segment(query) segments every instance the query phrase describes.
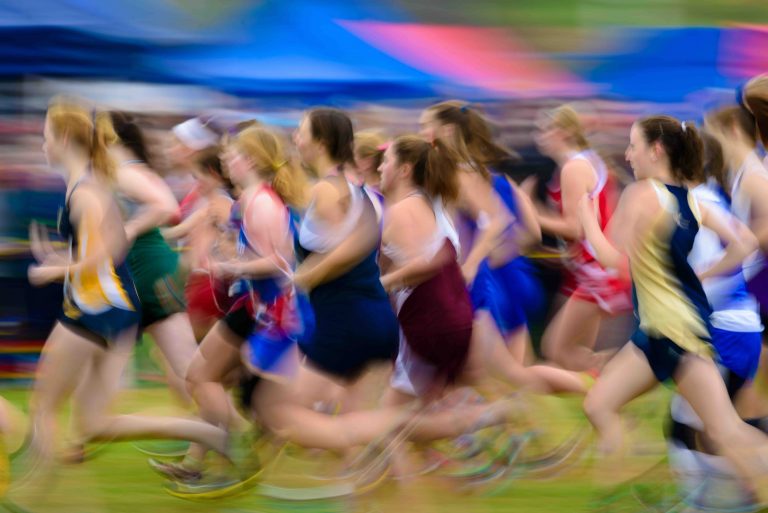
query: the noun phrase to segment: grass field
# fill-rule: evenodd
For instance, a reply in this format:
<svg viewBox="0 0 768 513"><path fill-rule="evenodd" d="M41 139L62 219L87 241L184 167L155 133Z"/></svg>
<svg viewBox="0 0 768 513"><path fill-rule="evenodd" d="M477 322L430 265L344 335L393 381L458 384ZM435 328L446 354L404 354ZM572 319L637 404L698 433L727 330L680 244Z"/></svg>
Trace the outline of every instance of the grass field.
<svg viewBox="0 0 768 513"><path fill-rule="evenodd" d="M148 469L146 456L128 442L111 444L92 460L82 464L61 466L52 481L10 491L9 500L29 512L84 513L111 512L117 513L274 512L429 512L452 513L466 512L489 513L534 511L540 513L590 511L589 504L598 491L593 485L591 458L586 457L561 475L544 480L527 479L523 476L511 477L471 492L459 490L457 484L444 478L423 477L396 484L389 482L368 495L352 499L296 502L262 498L256 493L212 503L194 503L171 497L162 488L162 480ZM666 407L668 390L660 389L630 405L629 412L635 426L633 454L624 466L639 474L663 458L662 414ZM555 444L585 424L577 399L547 398L536 402L536 411L542 411L537 426L543 433L543 444ZM122 412L170 412L174 410L168 392L160 387L123 390L115 407ZM300 452L289 464L291 474L311 467L317 469L321 454ZM22 390L3 391L3 396L22 409L26 409L27 392ZM668 478L663 470L644 479L652 486L662 486ZM633 500L627 506L611 505L607 511L643 511ZM265 482L280 481L280 474L289 471L283 468L265 476ZM60 425L67 426L64 416Z"/></svg>
<svg viewBox="0 0 768 513"><path fill-rule="evenodd" d="M768 23L768 11L763 0L540 0L535 2L519 0L476 0L470 3L459 0L444 0L440 2L431 2L427 0L399 0L400 7L418 18L434 23L470 23L495 26L528 27L532 26L547 27L644 26L714 26L733 23L748 23L753 24Z"/></svg>

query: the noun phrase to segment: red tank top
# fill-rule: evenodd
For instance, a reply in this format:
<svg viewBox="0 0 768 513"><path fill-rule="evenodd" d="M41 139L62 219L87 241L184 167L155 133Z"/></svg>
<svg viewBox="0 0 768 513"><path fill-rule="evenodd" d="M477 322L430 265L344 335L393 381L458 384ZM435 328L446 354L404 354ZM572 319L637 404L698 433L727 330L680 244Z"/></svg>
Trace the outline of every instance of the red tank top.
<svg viewBox="0 0 768 513"><path fill-rule="evenodd" d="M574 155L570 160L576 159L588 161L595 172L598 181L589 195L595 203L598 217L598 222L601 230L605 230L611 216L615 203L617 188L616 182L609 174L607 168L601 158L593 150L587 150ZM547 185L547 196L553 206L562 214L562 192L560 186L560 176L559 171ZM571 252L573 263L577 265L594 261L593 251L585 239L573 244L578 244L578 248Z"/></svg>

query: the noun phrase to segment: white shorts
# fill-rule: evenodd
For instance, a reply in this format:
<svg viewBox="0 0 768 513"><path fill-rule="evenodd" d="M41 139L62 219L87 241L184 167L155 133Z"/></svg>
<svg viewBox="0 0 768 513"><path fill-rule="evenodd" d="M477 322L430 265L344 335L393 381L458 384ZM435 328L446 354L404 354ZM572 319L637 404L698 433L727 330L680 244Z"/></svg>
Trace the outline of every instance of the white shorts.
<svg viewBox="0 0 768 513"><path fill-rule="evenodd" d="M428 390L435 378L436 372L436 368L432 365L426 362L413 352L405 339L403 332L400 329L400 340L398 356L396 360L394 370L390 382L391 387L403 393L416 397L424 395Z"/></svg>

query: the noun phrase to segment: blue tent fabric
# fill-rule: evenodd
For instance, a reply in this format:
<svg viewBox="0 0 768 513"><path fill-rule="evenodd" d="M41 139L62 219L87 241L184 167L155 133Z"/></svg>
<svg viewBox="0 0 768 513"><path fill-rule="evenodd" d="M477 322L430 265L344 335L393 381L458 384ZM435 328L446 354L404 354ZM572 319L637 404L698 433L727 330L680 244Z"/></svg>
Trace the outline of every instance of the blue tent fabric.
<svg viewBox="0 0 768 513"><path fill-rule="evenodd" d="M9 77L28 75L77 76L153 81L170 78L165 74L158 74L157 70L146 66L145 61L148 51L145 45L108 40L76 29L58 27L0 27L0 76Z"/></svg>
<svg viewBox="0 0 768 513"><path fill-rule="evenodd" d="M339 19L363 19L373 16L400 20L400 14L374 3L333 0L325 2L268 0L254 5L247 2L199 30L190 28L191 23L182 10L171 8L169 2L142 0L102 3L91 0L41 0L37 2L9 0L0 9L0 76L19 76L28 74L90 77L206 85L222 91L239 95L305 95L308 101L321 101L330 96L346 95L357 98L382 98L421 97L433 94L434 78L404 64L355 37L333 20Z"/></svg>
<svg viewBox="0 0 768 513"><path fill-rule="evenodd" d="M314 102L339 95L363 99L402 98L434 96L447 88L457 95L473 96L473 92L407 65L368 44L346 30L339 22L352 20L409 21L408 16L386 2L359 0L293 0L229 1L221 4L189 3L166 0L6 0L0 4L0 77L16 77L30 74L87 77L204 85L229 93L248 96L300 96ZM682 102L692 93L708 88L734 88L734 80L719 71L725 29L719 28L616 28L596 33L596 39L605 38L607 51L558 57L586 81L598 85L604 97L657 102Z"/></svg>
<svg viewBox="0 0 768 513"><path fill-rule="evenodd" d="M0 29L15 27L40 28L62 28L86 32L112 40L119 39L127 42L156 43L165 43L199 40L216 31L207 32L201 29L201 24L188 11L169 1L161 0L115 0L111 1L85 0L4 0L0 4Z"/></svg>
<svg viewBox="0 0 768 513"><path fill-rule="evenodd" d="M299 1L295 2L273 2L264 8L255 10L240 23L251 30L251 39L247 44L168 49L157 54L158 64L172 68L177 76L185 80L199 81L236 94L272 94L325 93L352 94L359 97L382 96L421 96L432 93L433 77L406 65L362 41L335 22L333 17L355 18L360 16L351 3Z"/></svg>
<svg viewBox="0 0 768 513"><path fill-rule="evenodd" d="M689 94L706 88L735 86L733 81L719 72L720 47L723 28L685 28L663 29L647 28L627 29L621 31L621 48L611 53L561 57L575 66L585 80L602 87L602 95L610 97L659 102L682 102Z"/></svg>

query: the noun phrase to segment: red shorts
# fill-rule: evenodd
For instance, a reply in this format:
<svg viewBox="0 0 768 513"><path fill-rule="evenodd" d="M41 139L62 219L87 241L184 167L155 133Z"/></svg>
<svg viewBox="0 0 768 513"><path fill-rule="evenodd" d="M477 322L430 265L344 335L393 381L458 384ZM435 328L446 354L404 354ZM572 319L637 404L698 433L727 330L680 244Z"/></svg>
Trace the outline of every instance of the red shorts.
<svg viewBox="0 0 768 513"><path fill-rule="evenodd" d="M224 317L231 305L231 299L228 295L227 285L222 281L214 279L207 273L194 272L189 275L185 290L188 314L193 323L198 325L207 323L211 324Z"/></svg>
<svg viewBox="0 0 768 513"><path fill-rule="evenodd" d="M596 262L592 261L583 263L577 267L564 270L566 274L561 292L569 297L597 304L605 313L616 314L628 311L633 308L631 297L631 282L621 279L615 274L605 269Z"/></svg>

